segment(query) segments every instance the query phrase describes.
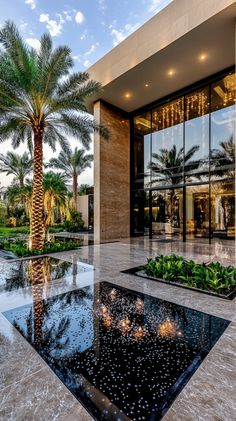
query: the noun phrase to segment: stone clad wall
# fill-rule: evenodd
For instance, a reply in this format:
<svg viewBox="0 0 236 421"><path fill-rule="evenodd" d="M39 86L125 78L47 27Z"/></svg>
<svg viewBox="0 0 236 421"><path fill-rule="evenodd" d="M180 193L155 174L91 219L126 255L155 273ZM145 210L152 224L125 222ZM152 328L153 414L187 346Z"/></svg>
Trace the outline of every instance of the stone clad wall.
<svg viewBox="0 0 236 421"><path fill-rule="evenodd" d="M78 196L77 201L78 207L78 211L82 213L82 218L84 222L84 227L87 228L88 228L89 224L89 209L88 200L89 196L87 195L81 195L83 196Z"/></svg>
<svg viewBox="0 0 236 421"><path fill-rule="evenodd" d="M130 236L130 128L129 121L123 113L106 103L98 101L94 105L94 115L97 121L105 125L111 131L111 139L107 141L101 138L99 134L95 134L94 151L94 231L95 241L98 242L105 240L128 237Z"/></svg>

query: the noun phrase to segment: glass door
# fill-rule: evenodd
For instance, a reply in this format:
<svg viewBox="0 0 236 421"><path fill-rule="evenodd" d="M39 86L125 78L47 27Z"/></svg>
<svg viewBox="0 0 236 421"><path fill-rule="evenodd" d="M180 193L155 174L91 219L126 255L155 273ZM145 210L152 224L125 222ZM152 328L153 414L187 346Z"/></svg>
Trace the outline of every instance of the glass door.
<svg viewBox="0 0 236 421"><path fill-rule="evenodd" d="M209 218L210 214L209 209L209 185L199 185L197 186L192 186L186 187L186 236L187 240L190 240L202 238L209 239L209 226L210 222Z"/></svg>
<svg viewBox="0 0 236 421"><path fill-rule="evenodd" d="M173 189L157 190L151 192L152 197L151 198L152 203L151 218L151 230L152 238L156 238L160 240L171 240L169 239L177 240L182 239L183 233L183 191L182 187L177 189Z"/></svg>

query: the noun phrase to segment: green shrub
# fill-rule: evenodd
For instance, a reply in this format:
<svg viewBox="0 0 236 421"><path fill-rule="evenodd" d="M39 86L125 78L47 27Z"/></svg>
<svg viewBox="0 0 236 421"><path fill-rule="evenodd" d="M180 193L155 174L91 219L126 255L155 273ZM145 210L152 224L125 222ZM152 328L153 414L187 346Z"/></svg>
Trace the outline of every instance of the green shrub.
<svg viewBox="0 0 236 421"><path fill-rule="evenodd" d="M19 239L13 240L4 239L0 241L0 249L13 252L17 257L26 257L39 255L52 253L78 249L80 245L80 241L70 241L66 240L66 241L53 240L45 243L42 251L37 250L28 248L28 243L24 241Z"/></svg>
<svg viewBox="0 0 236 421"><path fill-rule="evenodd" d="M84 222L82 218L82 214L79 212L73 209L71 210L70 211L70 220L65 221L64 225L64 229L68 232L77 232L83 229L84 225Z"/></svg>
<svg viewBox="0 0 236 421"><path fill-rule="evenodd" d="M173 255L168 256L160 255L153 259L148 259L148 263L143 267L143 271L149 276L161 279L168 281L180 283L184 285L204 290L211 291L218 294L229 294L236 286L236 268L233 266L229 266L225 267L218 262L204 263L198 263L191 260L186 260L181 256Z"/></svg>

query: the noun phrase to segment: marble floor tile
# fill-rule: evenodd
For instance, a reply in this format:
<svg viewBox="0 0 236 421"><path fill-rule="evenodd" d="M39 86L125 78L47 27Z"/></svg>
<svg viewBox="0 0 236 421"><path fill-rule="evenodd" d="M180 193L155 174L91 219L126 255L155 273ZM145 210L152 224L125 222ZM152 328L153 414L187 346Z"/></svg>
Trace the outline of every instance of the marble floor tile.
<svg viewBox="0 0 236 421"><path fill-rule="evenodd" d="M46 367L6 387L2 390L0 396L0 420L16 421L51 421L56 420L61 421L67 420L91 421L92 419L85 409L79 404L77 400L51 371L48 367Z"/></svg>
<svg viewBox="0 0 236 421"><path fill-rule="evenodd" d="M236 373L236 299L230 301L136 277L131 275L121 273L120 271L146 263L147 258L161 254L177 253L189 258L205 262L218 260L225 264L235 264L235 249L233 244L221 243L215 243L210 246L205 243L177 243L163 244L143 238L123 239L116 243L85 246L78 250L51 255L73 263L83 262L94 266L93 283L106 281L210 314L233 321L216 344L182 391L175 400L162 421L236 421L236 410L234 402ZM36 420L87 421L93 419L19 333L10 324L1 314L0 317L0 421L32 421ZM0 294L0 312L32 302L32 295L31 286L23 290L6 294ZM71 279L54 281L43 292L45 298L78 288L88 281L80 274L74 284Z"/></svg>

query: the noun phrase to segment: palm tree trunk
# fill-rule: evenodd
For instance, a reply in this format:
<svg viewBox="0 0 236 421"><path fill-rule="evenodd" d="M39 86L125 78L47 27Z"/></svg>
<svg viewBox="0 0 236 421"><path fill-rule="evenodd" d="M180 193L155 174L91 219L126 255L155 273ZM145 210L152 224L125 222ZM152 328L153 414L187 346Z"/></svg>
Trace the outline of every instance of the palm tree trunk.
<svg viewBox="0 0 236 421"><path fill-rule="evenodd" d="M75 208L77 211L77 207L78 191L78 178L76 173L74 173L73 176L73 199Z"/></svg>
<svg viewBox="0 0 236 421"><path fill-rule="evenodd" d="M44 229L43 228L43 148L42 143L43 133L35 133L34 140L34 164L33 185L32 208L31 229L32 237L31 248L35 249L42 250L43 246Z"/></svg>
<svg viewBox="0 0 236 421"><path fill-rule="evenodd" d="M24 178L22 177L20 177L19 180L20 187L24 187Z"/></svg>
<svg viewBox="0 0 236 421"><path fill-rule="evenodd" d="M48 239L48 234L49 228L51 224L51 215L52 211L51 200L49 200L49 202L47 206L47 212L46 219L44 225L44 236L46 242Z"/></svg>

